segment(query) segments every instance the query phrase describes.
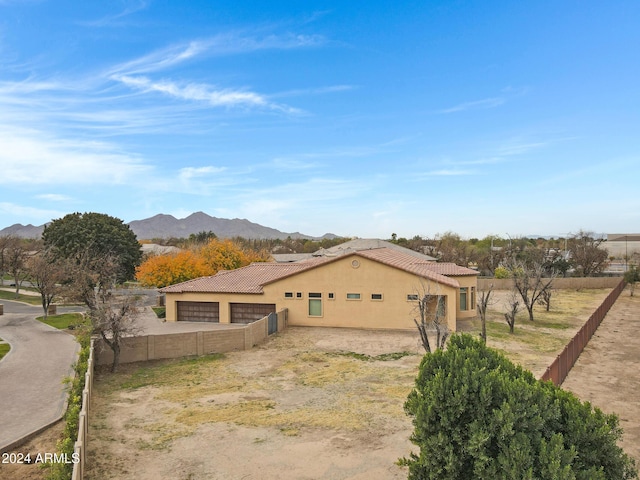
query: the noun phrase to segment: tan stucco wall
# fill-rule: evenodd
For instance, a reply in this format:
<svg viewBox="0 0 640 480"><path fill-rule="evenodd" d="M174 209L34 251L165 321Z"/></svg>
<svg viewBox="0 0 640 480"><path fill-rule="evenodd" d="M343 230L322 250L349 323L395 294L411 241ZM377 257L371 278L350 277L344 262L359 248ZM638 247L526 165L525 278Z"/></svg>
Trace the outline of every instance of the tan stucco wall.
<svg viewBox="0 0 640 480"><path fill-rule="evenodd" d="M220 323L230 323L229 303L275 303L277 310L288 308L288 324L292 326L320 326L383 329L415 329L414 318L419 319L416 302L408 301L406 296L428 290L430 294L446 296L447 322L451 330L456 330L456 318L468 318L476 315L475 306L461 313L458 306L459 292L457 288L430 282L402 270L393 268L362 257L349 256L264 286L264 294L166 294L167 321L176 321L177 312L176 301L208 301L220 303ZM309 316L309 292L322 293L322 317ZM477 276L464 276L455 278L463 286L476 287ZM360 300L347 300L347 293L360 293ZM371 294L383 294L383 300L371 300ZM360 263L356 269L352 267L353 259ZM291 292L294 298L285 298L285 292ZM334 293L334 299L327 298L329 293ZM302 293L302 298L295 298L298 292ZM469 293L468 304L472 300Z"/></svg>
<svg viewBox="0 0 640 480"><path fill-rule="evenodd" d="M402 270L393 268L365 258L349 256L318 268L310 270L265 286L265 295L278 298L279 305L289 309L289 325L320 326L383 329L415 329L413 318L419 318L416 308L416 303L407 300L407 295L417 293L427 287L432 294L446 295L449 328L455 329L456 299L457 289L432 282L430 283ZM308 315L309 292L321 293L323 310L321 317L313 317ZM347 293L360 293L361 300L347 300ZM379 293L383 295L383 300L372 300L370 295ZM285 292L293 292L294 298L284 298ZM352 268L352 260L357 260L359 264L358 268ZM298 291L302 293L302 299L295 298ZM334 300L328 298L328 293L334 293Z"/></svg>

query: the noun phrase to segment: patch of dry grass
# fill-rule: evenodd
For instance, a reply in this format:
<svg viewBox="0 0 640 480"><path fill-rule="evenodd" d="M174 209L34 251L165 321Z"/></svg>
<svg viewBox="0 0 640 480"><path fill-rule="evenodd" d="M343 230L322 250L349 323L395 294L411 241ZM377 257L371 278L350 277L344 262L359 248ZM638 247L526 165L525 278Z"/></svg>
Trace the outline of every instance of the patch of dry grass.
<svg viewBox="0 0 640 480"><path fill-rule="evenodd" d="M534 322L530 321L526 309L518 313L513 334L504 320L505 304L508 292L504 291L493 292L493 302L487 313L487 326L488 346L498 349L513 361L535 372L542 365L548 365L582 326L609 293L609 289L584 289L580 290L555 290L551 302L551 308L548 313L542 305L534 306ZM480 319L474 319L463 326L464 331L476 335L480 333Z"/></svg>

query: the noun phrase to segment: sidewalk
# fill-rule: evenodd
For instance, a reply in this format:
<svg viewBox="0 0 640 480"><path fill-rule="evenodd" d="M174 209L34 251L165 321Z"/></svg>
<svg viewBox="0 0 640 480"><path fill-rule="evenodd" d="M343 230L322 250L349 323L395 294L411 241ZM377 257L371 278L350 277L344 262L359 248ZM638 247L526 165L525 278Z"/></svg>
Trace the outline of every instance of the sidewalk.
<svg viewBox="0 0 640 480"><path fill-rule="evenodd" d="M37 292L32 291L21 288L19 292L19 293L23 295L34 296L39 296L41 295ZM15 287L0 287L0 290L9 292L14 293L15 293Z"/></svg>

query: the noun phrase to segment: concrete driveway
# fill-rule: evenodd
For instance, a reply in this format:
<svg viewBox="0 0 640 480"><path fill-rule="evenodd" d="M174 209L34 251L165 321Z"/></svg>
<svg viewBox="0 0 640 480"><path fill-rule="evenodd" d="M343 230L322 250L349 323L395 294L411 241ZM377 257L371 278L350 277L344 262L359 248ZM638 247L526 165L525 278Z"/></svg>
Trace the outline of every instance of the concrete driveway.
<svg viewBox="0 0 640 480"><path fill-rule="evenodd" d="M42 309L17 302L3 300L4 315L0 316L0 337L11 344L11 350L0 362L0 452L10 451L13 445L29 434L37 432L58 420L64 413L67 395L63 379L73 374L72 364L77 360L79 345L72 336L35 320L36 316L42 315Z"/></svg>

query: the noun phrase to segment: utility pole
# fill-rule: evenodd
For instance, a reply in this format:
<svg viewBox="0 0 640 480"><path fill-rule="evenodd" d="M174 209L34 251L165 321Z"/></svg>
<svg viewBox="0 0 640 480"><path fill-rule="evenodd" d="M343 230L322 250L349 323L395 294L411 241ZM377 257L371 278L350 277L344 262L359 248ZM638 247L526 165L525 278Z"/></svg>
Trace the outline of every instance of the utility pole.
<svg viewBox="0 0 640 480"><path fill-rule="evenodd" d="M628 254L627 239L627 235L625 235L625 273L627 272L628 268Z"/></svg>

